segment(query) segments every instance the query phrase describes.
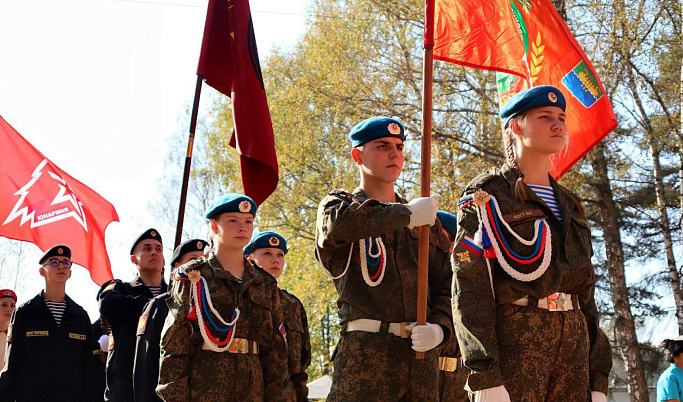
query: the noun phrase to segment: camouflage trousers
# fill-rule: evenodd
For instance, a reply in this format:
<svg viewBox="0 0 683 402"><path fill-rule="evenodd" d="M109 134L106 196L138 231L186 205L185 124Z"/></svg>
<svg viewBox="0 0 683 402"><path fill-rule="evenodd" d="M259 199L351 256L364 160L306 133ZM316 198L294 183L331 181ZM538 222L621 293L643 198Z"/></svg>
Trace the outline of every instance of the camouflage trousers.
<svg viewBox="0 0 683 402"><path fill-rule="evenodd" d="M433 402L438 401L438 348L425 353L425 358L420 360L415 359L415 353L411 348L411 340L401 338L389 333L372 333L354 331L343 333L337 347L337 351L333 361L334 365L333 383L327 402L388 401L426 401Z"/></svg>
<svg viewBox="0 0 683 402"><path fill-rule="evenodd" d="M440 371L439 376L439 402L469 402L468 392L464 388L470 371L462 365L460 360L457 370L453 372Z"/></svg>
<svg viewBox="0 0 683 402"><path fill-rule="evenodd" d="M246 401L253 402L264 401L264 383L261 364L258 355L246 354L234 354L226 352L219 353L211 351L201 350L194 356L188 376L188 380L190 391L190 401L197 402L233 401L238 402Z"/></svg>
<svg viewBox="0 0 683 402"><path fill-rule="evenodd" d="M589 339L586 321L581 311L553 312L536 307L532 301L527 307L510 304L498 306L497 313L496 332L500 355L500 363L506 388L509 393L512 402L567 401L577 402L590 401L588 356L589 352Z"/></svg>

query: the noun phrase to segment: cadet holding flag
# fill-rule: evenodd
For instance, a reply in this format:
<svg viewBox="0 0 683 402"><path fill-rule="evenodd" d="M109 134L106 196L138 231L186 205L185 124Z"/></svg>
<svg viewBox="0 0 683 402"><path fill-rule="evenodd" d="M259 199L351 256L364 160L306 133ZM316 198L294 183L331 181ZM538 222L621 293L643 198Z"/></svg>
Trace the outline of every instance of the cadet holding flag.
<svg viewBox="0 0 683 402"><path fill-rule="evenodd" d="M436 201L428 197L407 201L395 193L394 184L401 173L404 161L404 128L398 120L385 117L372 117L357 124L349 134L353 148L351 154L360 171L360 186L351 193L341 190L334 190L322 200L318 209L316 240L318 259L333 279L339 295L338 303L342 332L334 360L334 376L328 401L386 400L433 401L438 399L438 350L434 349L451 337L450 281L452 276L448 258L450 244L436 219ZM426 325L415 325L417 315L418 227L422 225L431 225L429 253L429 299ZM425 352L425 359L417 359L414 351Z"/></svg>
<svg viewBox="0 0 683 402"><path fill-rule="evenodd" d="M91 365L92 353L92 334L89 317L83 308L74 302L65 292L66 281L71 277L71 251L67 246L59 245L48 249L39 260L40 267L39 271L45 280L45 290L29 301L18 307L13 316L8 335L7 365L0 376L0 402L30 402L37 401L66 402L87 402L88 376Z"/></svg>
<svg viewBox="0 0 683 402"><path fill-rule="evenodd" d="M277 283L272 276L243 257L243 249L251 239L257 206L251 198L240 194L227 194L215 199L204 216L209 220L210 241L215 251L181 267L175 272L171 297L168 301L169 315L161 336L161 359L157 393L166 401L293 401L295 396L287 370L287 354L284 337L280 331L283 320Z"/></svg>
<svg viewBox="0 0 683 402"><path fill-rule="evenodd" d="M566 145L569 136L565 118L566 101L561 91L553 86L538 86L512 96L499 112L505 128L503 139L506 162L503 167L478 176L466 188L459 202L457 244L453 252L453 312L455 329L466 366L472 370L466 386L477 395L474 401L605 401L611 362L611 351L608 339L599 327L599 318L595 300L595 272L591 262L592 251L590 228L580 199L549 176L549 159Z"/></svg>
<svg viewBox="0 0 683 402"><path fill-rule="evenodd" d="M306 370L311 361L311 347L306 312L300 300L286 290L279 288L284 322L283 330L287 344L288 365L290 377L296 392L297 401L306 402L308 394L307 381L308 377ZM253 262L277 279L282 275L288 250L287 241L280 235L271 231L259 232L244 249L244 255Z"/></svg>

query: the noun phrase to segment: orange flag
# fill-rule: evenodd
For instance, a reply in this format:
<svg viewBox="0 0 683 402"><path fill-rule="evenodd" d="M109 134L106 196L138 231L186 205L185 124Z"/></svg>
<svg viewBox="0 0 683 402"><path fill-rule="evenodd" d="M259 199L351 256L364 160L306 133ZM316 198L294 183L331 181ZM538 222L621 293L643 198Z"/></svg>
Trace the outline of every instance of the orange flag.
<svg viewBox="0 0 683 402"><path fill-rule="evenodd" d="M540 85L553 85L562 90L567 100L567 122L571 137L566 147L551 159L551 173L558 179L608 134L617 127L616 117L595 70L580 46L549 0L491 0L473 1L451 0L435 0L435 21L434 58L466 66L499 72L497 79L500 105L504 104L510 96L528 87Z"/></svg>

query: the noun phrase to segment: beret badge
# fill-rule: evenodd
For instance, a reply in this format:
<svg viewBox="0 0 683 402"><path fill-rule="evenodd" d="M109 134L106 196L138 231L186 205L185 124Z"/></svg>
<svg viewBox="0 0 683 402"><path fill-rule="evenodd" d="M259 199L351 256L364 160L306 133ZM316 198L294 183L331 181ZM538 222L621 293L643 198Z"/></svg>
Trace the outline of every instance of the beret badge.
<svg viewBox="0 0 683 402"><path fill-rule="evenodd" d="M200 250L202 250L203 243L200 241L195 245L197 245L197 249Z"/></svg>
<svg viewBox="0 0 683 402"><path fill-rule="evenodd" d="M556 103L558 99L557 95L553 92L549 92L548 95L549 100L554 103Z"/></svg>
<svg viewBox="0 0 683 402"><path fill-rule="evenodd" d="M154 231L151 231L150 234L152 237L156 237L157 235L158 234Z"/></svg>
<svg viewBox="0 0 683 402"><path fill-rule="evenodd" d="M57 251L58 251L58 255L59 253L60 255L64 253L63 248L59 247Z"/></svg>
<svg viewBox="0 0 683 402"><path fill-rule="evenodd" d="M280 245L280 241L277 237L273 236L271 238L270 236L269 243L270 245L276 247Z"/></svg>
<svg viewBox="0 0 683 402"><path fill-rule="evenodd" d="M246 213L250 212L251 208L251 204L247 200L240 202L239 206L239 210L244 213Z"/></svg>
<svg viewBox="0 0 683 402"><path fill-rule="evenodd" d="M398 124L393 122L388 125L388 130L390 134L395 135L400 135L401 131L401 130Z"/></svg>

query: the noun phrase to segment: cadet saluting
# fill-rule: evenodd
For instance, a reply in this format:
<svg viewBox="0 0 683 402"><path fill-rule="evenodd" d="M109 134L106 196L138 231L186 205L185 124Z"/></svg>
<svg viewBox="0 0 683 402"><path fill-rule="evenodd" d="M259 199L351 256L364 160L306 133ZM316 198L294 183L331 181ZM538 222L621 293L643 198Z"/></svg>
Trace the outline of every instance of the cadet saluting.
<svg viewBox="0 0 683 402"><path fill-rule="evenodd" d="M468 377L468 388L477 393L475 401L604 401L611 364L611 352L608 340L599 327L599 318L594 296L595 273L591 261L592 251L589 225L579 198L549 176L549 157L563 148L568 139L565 117L566 102L560 90L550 86L538 86L514 95L502 108L506 162L502 169L478 176L468 185L459 203L457 245L454 251L453 310L455 329L466 366L473 371Z"/></svg>
<svg viewBox="0 0 683 402"><path fill-rule="evenodd" d="M300 300L285 290L279 288L284 323L285 337L287 344L288 365L290 377L296 392L297 401L306 402L308 394L307 381L308 377L306 370L311 360L311 348L307 317L304 307ZM283 272L286 255L288 248L286 240L280 235L271 231L259 232L244 249L245 256L272 275L275 279L279 279Z"/></svg>
<svg viewBox="0 0 683 402"><path fill-rule="evenodd" d="M452 276L448 256L450 244L436 219L436 201L431 198L418 198L409 203L394 192L394 184L401 173L404 161L403 149L405 136L403 127L397 120L385 117L374 117L358 123L349 134L353 148L351 154L360 171L360 186L352 194L342 190L333 191L320 202L318 210L316 236L318 258L333 279L339 296L337 303L343 329L334 360L334 376L329 401L375 400L380 401L435 401L438 397L438 351L433 349L450 338L452 328L449 284ZM431 225L429 259L429 293L426 325L414 326L417 316L417 274L418 234L420 225ZM414 351L426 352L424 359L417 360Z"/></svg>
<svg viewBox="0 0 683 402"><path fill-rule="evenodd" d="M283 320L277 283L273 277L244 258L243 249L251 238L257 206L251 198L238 194L227 194L214 201L204 216L209 220L210 240L216 251L177 269L169 305L169 315L161 337L161 360L157 393L166 401L294 401L294 392L288 376L285 341L280 331Z"/></svg>

